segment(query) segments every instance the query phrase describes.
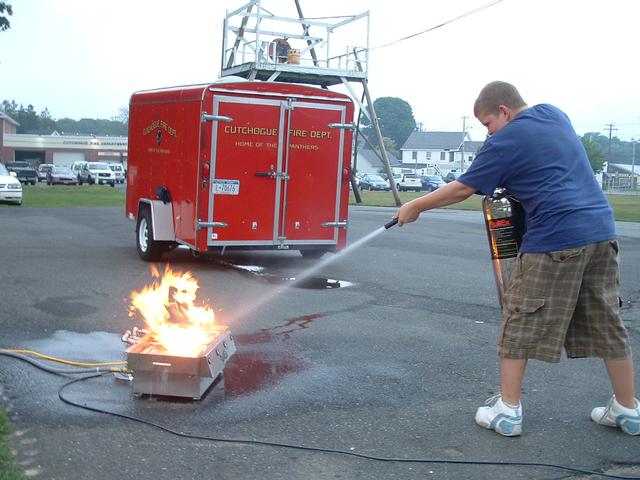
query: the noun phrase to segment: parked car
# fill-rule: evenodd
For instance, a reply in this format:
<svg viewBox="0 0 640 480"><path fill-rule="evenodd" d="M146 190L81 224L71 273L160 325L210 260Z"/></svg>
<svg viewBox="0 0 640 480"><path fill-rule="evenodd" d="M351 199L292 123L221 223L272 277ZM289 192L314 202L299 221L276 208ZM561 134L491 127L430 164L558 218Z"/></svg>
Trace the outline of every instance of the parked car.
<svg viewBox="0 0 640 480"><path fill-rule="evenodd" d="M107 163L103 162L87 162L82 168L79 173L78 182L81 186L85 182L89 184L108 184L114 187L115 183L115 174L109 167Z"/></svg>
<svg viewBox="0 0 640 480"><path fill-rule="evenodd" d="M80 172L87 162L85 161L77 161L73 162L70 168L73 173L77 178L79 184L80 182Z"/></svg>
<svg viewBox="0 0 640 480"><path fill-rule="evenodd" d="M47 174L51 169L54 166L51 164L43 163L38 166L37 173L37 181L39 182L48 180L47 179Z"/></svg>
<svg viewBox="0 0 640 480"><path fill-rule="evenodd" d="M35 185L37 181L37 175L36 171L28 162L24 161L16 161L5 164L8 171L16 173L16 177L21 183Z"/></svg>
<svg viewBox="0 0 640 480"><path fill-rule="evenodd" d="M125 179L125 174L124 169L122 164L118 163L109 163L109 166L114 173L115 175L115 179L116 183L124 183Z"/></svg>
<svg viewBox="0 0 640 480"><path fill-rule="evenodd" d="M380 175L374 174L366 174L361 178L359 186L361 190L377 190L386 191L390 190L390 186L388 181L383 179Z"/></svg>
<svg viewBox="0 0 640 480"><path fill-rule="evenodd" d="M399 191L414 191L419 192L422 188L422 184L418 175L413 173L405 173L400 175L399 179L396 180L397 186Z"/></svg>
<svg viewBox="0 0 640 480"><path fill-rule="evenodd" d="M16 172L9 172L4 164L0 163L0 203L9 203L18 205L22 205L22 186L15 173Z"/></svg>
<svg viewBox="0 0 640 480"><path fill-rule="evenodd" d="M63 184L64 185L77 185L77 178L70 168L65 166L54 166L50 170L47 175L47 185Z"/></svg>
<svg viewBox="0 0 640 480"><path fill-rule="evenodd" d="M434 175L421 176L422 191L423 190L430 192L434 191L446 184L440 176Z"/></svg>
<svg viewBox="0 0 640 480"><path fill-rule="evenodd" d="M459 180L457 179L463 174L460 172L452 172L454 171L450 172L444 177L444 181L447 183L449 183L455 180Z"/></svg>

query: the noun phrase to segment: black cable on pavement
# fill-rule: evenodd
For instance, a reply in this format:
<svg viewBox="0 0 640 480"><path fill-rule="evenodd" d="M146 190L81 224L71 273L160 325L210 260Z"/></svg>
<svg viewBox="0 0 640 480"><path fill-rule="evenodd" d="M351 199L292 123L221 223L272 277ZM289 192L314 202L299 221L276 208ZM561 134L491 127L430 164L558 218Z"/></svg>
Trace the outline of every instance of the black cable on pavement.
<svg viewBox="0 0 640 480"><path fill-rule="evenodd" d="M137 417L90 406L86 404L80 404L71 400L63 395L63 391L72 384L89 379L103 376L106 372L73 379L61 386L58 392L58 396L62 402L75 407L98 413L111 415L147 425L179 437L200 440L224 443L255 445L324 453L329 453L348 456L369 460L385 462L406 463L467 465L490 466L510 466L548 468L589 475L595 475L607 478L626 480L640 480L640 477L633 477L621 476L556 464L534 462L474 461L419 458L403 458L383 457L336 449L315 447L293 444L257 440L225 438L186 433L177 431L163 425Z"/></svg>

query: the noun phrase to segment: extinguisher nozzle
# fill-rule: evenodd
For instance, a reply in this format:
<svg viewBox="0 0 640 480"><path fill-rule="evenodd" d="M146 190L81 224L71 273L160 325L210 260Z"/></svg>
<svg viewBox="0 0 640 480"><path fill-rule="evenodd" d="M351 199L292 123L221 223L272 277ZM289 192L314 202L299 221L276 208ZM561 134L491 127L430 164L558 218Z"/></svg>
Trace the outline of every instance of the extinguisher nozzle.
<svg viewBox="0 0 640 480"><path fill-rule="evenodd" d="M385 224L384 227L386 229L388 229L394 226L398 223L398 218L394 218L394 219Z"/></svg>

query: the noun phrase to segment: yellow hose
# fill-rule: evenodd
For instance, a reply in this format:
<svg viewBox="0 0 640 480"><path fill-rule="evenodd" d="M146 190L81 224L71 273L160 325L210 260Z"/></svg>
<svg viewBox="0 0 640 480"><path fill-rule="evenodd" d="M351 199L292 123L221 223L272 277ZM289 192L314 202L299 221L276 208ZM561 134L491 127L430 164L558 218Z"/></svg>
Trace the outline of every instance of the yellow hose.
<svg viewBox="0 0 640 480"><path fill-rule="evenodd" d="M64 364L76 366L91 367L107 366L116 365L127 365L127 361L92 363L78 362L66 360L50 356L36 352L31 350L17 349L3 349L8 352L9 352L33 355L47 360Z"/></svg>

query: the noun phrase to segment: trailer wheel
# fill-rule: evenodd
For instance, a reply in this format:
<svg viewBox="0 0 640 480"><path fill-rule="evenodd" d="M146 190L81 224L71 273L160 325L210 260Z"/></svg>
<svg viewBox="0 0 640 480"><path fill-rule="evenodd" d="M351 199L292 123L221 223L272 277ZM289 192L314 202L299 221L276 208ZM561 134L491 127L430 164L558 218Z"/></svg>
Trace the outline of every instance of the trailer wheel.
<svg viewBox="0 0 640 480"><path fill-rule="evenodd" d="M159 261L164 251L163 245L153 239L153 232L151 214L148 209L143 209L138 216L136 231L136 240L138 253L141 258L146 261Z"/></svg>

